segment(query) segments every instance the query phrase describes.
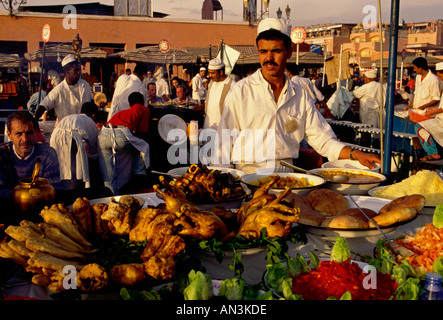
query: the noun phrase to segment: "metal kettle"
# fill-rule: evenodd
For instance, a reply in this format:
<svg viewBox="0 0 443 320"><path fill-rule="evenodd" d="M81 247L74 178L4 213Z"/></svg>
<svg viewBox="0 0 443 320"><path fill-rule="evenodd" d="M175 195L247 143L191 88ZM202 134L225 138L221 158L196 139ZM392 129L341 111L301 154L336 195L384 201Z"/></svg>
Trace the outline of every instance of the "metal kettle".
<svg viewBox="0 0 443 320"><path fill-rule="evenodd" d="M41 210L43 206L54 200L56 193L54 187L50 185L47 179L39 177L41 162L40 158L37 159L31 178L26 178L20 180L18 185L13 189L13 199L16 207L23 211L28 212L35 210Z"/></svg>

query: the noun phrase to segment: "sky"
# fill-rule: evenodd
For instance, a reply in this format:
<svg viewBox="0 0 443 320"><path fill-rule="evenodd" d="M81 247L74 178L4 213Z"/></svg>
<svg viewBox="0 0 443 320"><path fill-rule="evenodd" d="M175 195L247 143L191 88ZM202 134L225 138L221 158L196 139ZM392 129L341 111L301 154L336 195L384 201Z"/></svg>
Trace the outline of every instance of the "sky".
<svg viewBox="0 0 443 320"><path fill-rule="evenodd" d="M306 0L302 1L288 0L270 0L269 11L270 17L277 17L276 13L279 7L283 12L288 4L291 9L291 13L290 17L292 26L307 26L328 23L362 23L373 12L374 12L378 22L378 11L372 10L377 10L379 0ZM400 4L399 22L419 22L432 20L443 19L443 11L442 0L399 0ZM203 0L153 0L154 11L169 14L168 19L201 19L201 11ZM219 0L223 8L223 20L228 21L242 21L243 0ZM27 0L27 5L58 4L69 4L93 2L99 2L103 4L112 5L115 0L97 0L93 1L83 0ZM381 11L383 23L389 23L391 18L391 1L380 0L382 9ZM257 0L258 4L258 10L261 10L260 0ZM218 19L221 20L220 12L218 12Z"/></svg>

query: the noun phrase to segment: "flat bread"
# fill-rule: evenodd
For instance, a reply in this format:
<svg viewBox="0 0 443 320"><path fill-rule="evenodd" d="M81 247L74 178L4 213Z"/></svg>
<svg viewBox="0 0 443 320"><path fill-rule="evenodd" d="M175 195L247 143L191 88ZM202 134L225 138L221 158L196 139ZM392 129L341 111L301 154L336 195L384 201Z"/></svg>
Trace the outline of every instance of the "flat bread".
<svg viewBox="0 0 443 320"><path fill-rule="evenodd" d="M310 209L312 210L308 210L300 211L298 223L306 225L315 226L320 226L322 223L326 218L326 216L317 211Z"/></svg>
<svg viewBox="0 0 443 320"><path fill-rule="evenodd" d="M349 202L347 198L342 194L330 189L316 189L308 193L305 197L305 202L310 205L313 209L318 211L328 216L333 216L337 215L341 212L349 208Z"/></svg>
<svg viewBox="0 0 443 320"><path fill-rule="evenodd" d="M379 227L383 227L393 225L393 224L409 220L413 218L417 215L417 211L413 208L409 207L395 207L391 209L391 210L378 215L372 219ZM369 223L370 228L375 227L370 221Z"/></svg>
<svg viewBox="0 0 443 320"><path fill-rule="evenodd" d="M352 216L368 222L369 220L360 210L359 208L349 208L339 213L339 215L343 215ZM373 210L368 208L367 208L361 208L367 216L371 219L379 214Z"/></svg>
<svg viewBox="0 0 443 320"><path fill-rule="evenodd" d="M426 201L425 197L419 194L412 194L414 195L409 195L400 197L395 199L389 203L384 206L379 210L379 214L383 214L388 212L394 208L404 207L408 207L413 209L417 212L419 212L424 206Z"/></svg>
<svg viewBox="0 0 443 320"><path fill-rule="evenodd" d="M369 226L368 222L353 216L345 215L337 215L339 216L335 216L327 218L321 223L321 226L324 227L339 229L365 229Z"/></svg>

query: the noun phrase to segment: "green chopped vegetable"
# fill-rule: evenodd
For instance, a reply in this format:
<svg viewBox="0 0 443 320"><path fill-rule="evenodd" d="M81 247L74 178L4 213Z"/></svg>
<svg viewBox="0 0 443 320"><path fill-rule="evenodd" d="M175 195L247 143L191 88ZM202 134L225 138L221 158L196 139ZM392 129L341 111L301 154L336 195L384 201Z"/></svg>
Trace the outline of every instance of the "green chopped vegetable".
<svg viewBox="0 0 443 320"><path fill-rule="evenodd" d="M183 292L184 298L186 300L207 300L213 297L213 290L212 281L208 274L198 271L191 270L188 275L189 282Z"/></svg>
<svg viewBox="0 0 443 320"><path fill-rule="evenodd" d="M335 239L335 243L332 249L331 254L331 261L333 261L339 263L345 261L350 258L351 254L348 244L345 238L339 237L337 236Z"/></svg>
<svg viewBox="0 0 443 320"><path fill-rule="evenodd" d="M443 204L440 204L436 206L433 217L433 222L434 227L439 229L443 227Z"/></svg>
<svg viewBox="0 0 443 320"><path fill-rule="evenodd" d="M225 297L229 300L242 300L243 298L243 294L245 285L245 281L242 279L233 278L229 278L221 281L221 284L219 292L219 296L221 296Z"/></svg>

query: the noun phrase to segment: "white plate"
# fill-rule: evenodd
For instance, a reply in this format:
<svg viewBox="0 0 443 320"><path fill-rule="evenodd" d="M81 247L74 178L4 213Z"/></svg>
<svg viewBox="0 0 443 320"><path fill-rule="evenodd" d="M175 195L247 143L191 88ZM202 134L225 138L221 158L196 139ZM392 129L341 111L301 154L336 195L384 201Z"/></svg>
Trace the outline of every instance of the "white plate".
<svg viewBox="0 0 443 320"><path fill-rule="evenodd" d="M182 143L186 141L187 137L187 127L186 123L183 119L176 115L172 114L168 114L161 117L158 123L158 130L159 134L164 141L170 144L178 143ZM168 133L174 129L178 129L183 130L183 133L178 136L172 137L176 140L168 140Z"/></svg>
<svg viewBox="0 0 443 320"><path fill-rule="evenodd" d="M112 198L116 201L118 202L119 200L122 196L115 196L111 197L101 198L90 200L90 203L91 205L100 203L109 204ZM136 195L129 195L135 198L140 202L141 208L143 208L145 204L145 200L141 197Z"/></svg>
<svg viewBox="0 0 443 320"><path fill-rule="evenodd" d="M426 206L418 213L422 214L433 215L435 210L435 206L428 206L424 205ZM381 190L389 186L380 186L370 189L368 192L369 196L376 197L373 193L377 190ZM377 198L382 199L388 199L392 201L394 199L385 198L381 197L377 197Z"/></svg>
<svg viewBox="0 0 443 320"><path fill-rule="evenodd" d="M344 229L330 228L318 226L313 226L300 224L304 226L307 232L316 235L327 237L333 237L340 236L344 238L354 238L374 236L380 236L382 235L377 228L359 229ZM391 202L393 200L372 197L366 196L351 196L357 203L361 208L367 208L377 212L385 205ZM399 225L407 223L411 221L415 218L409 220L389 226L385 227L381 227L384 233L390 233L397 229ZM349 208L355 208L357 207L349 197L345 196L349 201Z"/></svg>
<svg viewBox="0 0 443 320"><path fill-rule="evenodd" d="M372 169L370 169L367 167L362 165L359 161L355 160L344 159L340 159L340 160L331 161L323 163L321 167L324 168L330 168L351 169L356 169L370 171L376 172L380 172L381 165L380 164L376 164L376 168Z"/></svg>
<svg viewBox="0 0 443 320"><path fill-rule="evenodd" d="M296 194L305 195L311 191L318 188L326 183L326 179L312 175L300 173L280 172L276 172L279 176L283 178L290 177L297 179L305 178L308 182L313 184L312 186L297 188L293 188L292 192ZM242 177L241 180L244 183L249 187L253 193L261 187L251 183L259 180L260 179L265 178L273 175L267 174L249 174ZM269 190L269 193L277 194L285 190L282 188L273 188Z"/></svg>

